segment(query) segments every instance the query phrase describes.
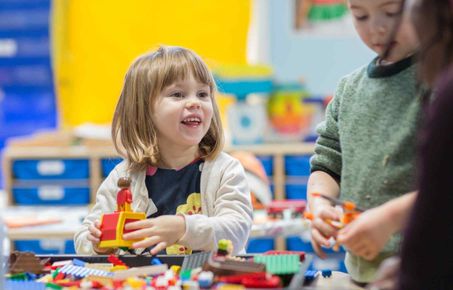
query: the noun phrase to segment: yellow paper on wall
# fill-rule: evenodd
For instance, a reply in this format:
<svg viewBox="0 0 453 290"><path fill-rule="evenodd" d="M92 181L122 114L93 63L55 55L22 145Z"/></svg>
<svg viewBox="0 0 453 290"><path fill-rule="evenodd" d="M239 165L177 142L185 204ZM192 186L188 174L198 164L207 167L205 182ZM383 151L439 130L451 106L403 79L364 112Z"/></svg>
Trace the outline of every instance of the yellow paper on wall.
<svg viewBox="0 0 453 290"><path fill-rule="evenodd" d="M210 65L219 64L242 64L246 62L246 46L250 17L251 1L237 0L190 0L155 1L145 0L123 1L58 0L53 2L53 60L55 68L56 88L61 124L66 128L88 122L100 124L111 122L115 106L120 93L125 73L133 60L139 55L155 48L160 44L184 46L194 50Z"/></svg>

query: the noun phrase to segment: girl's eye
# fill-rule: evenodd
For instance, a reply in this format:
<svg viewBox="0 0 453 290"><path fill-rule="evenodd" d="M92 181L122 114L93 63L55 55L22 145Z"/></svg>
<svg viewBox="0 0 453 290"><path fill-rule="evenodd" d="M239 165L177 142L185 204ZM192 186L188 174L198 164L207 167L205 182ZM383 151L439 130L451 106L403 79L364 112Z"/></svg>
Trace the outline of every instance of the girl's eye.
<svg viewBox="0 0 453 290"><path fill-rule="evenodd" d="M206 98L209 97L209 93L205 92L199 92L198 95L198 97L202 98Z"/></svg>
<svg viewBox="0 0 453 290"><path fill-rule="evenodd" d="M172 97L178 98L182 98L184 96L183 93L179 92L174 92L176 93L172 93L171 96Z"/></svg>

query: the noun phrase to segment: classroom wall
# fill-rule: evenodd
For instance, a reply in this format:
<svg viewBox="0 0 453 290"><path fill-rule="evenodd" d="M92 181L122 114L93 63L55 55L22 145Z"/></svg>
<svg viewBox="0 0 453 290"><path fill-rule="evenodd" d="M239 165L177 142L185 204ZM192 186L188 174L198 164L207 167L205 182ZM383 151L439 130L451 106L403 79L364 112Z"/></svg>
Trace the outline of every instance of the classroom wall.
<svg viewBox="0 0 453 290"><path fill-rule="evenodd" d="M193 49L209 63L245 63L247 36L250 14L250 1L238 0L190 0L154 1L146 0L125 1L89 0L60 0L54 2L54 29L55 33L54 44L57 90L61 123L62 127L78 125L86 122L101 123L110 123L120 91L124 76L129 65L135 57L161 44L184 46Z"/></svg>
<svg viewBox="0 0 453 290"><path fill-rule="evenodd" d="M295 0L263 0L260 5L268 5L267 12L269 16L268 26L270 47L269 60L275 71L276 77L281 82L296 81L303 77L309 90L315 94L332 94L341 76L345 75L360 66L368 63L374 57L373 52L362 43L351 26L350 33L345 32L334 35L315 35L307 33L295 32L293 28Z"/></svg>

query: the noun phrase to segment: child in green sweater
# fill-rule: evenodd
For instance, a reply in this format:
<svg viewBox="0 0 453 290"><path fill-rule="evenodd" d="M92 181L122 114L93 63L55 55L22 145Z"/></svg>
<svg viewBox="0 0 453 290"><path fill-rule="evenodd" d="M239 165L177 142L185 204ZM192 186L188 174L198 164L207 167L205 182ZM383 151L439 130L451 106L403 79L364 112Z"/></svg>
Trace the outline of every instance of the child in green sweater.
<svg viewBox="0 0 453 290"><path fill-rule="evenodd" d="M354 282L368 283L374 278L376 270L382 260L396 252L399 245L399 237L393 234L399 231L404 223L409 208L415 198L415 162L416 136L421 114L421 108L414 62L414 54L418 47L418 41L408 15L402 13L403 0L348 0L348 5L353 17L354 25L362 41L378 55L369 65L362 67L343 78L338 86L335 97L328 107L325 120L318 128L319 137L315 149L315 154L311 160L312 171L308 186L309 205L314 215L312 226L312 244L319 257L325 257L322 246L329 247L329 238L334 237L347 248L345 264ZM340 230L332 226L330 221L339 219L339 213L327 200L311 197L311 193L318 193L353 201L361 207L371 209L361 214L355 221Z"/></svg>

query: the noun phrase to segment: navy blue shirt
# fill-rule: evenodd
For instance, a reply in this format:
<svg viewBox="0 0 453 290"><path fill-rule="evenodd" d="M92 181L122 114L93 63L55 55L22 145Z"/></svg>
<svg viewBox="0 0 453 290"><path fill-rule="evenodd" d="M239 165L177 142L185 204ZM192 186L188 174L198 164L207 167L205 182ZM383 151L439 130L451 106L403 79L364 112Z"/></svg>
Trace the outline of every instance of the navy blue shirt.
<svg viewBox="0 0 453 290"><path fill-rule="evenodd" d="M157 212L149 216L148 218L152 218L164 215L173 215L180 211L189 214L193 214L201 212L201 204L197 204L201 201L196 202L196 205L188 200L191 195L195 193L199 201L201 171L204 161L199 159L178 170L172 169L167 169L151 167L147 169L147 175L145 181L149 198L153 201L157 208ZM191 207L190 209L178 210L176 209L181 205L186 205Z"/></svg>

